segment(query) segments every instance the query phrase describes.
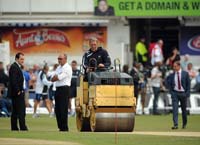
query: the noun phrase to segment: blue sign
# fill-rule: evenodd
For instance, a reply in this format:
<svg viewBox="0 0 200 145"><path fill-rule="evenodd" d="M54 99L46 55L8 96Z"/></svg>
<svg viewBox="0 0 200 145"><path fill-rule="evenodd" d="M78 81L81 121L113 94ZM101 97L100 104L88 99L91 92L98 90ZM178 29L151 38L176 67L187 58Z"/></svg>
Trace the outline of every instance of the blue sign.
<svg viewBox="0 0 200 145"><path fill-rule="evenodd" d="M180 48L180 54L183 55L187 54L192 55L200 55L200 27L182 27L181 30Z"/></svg>

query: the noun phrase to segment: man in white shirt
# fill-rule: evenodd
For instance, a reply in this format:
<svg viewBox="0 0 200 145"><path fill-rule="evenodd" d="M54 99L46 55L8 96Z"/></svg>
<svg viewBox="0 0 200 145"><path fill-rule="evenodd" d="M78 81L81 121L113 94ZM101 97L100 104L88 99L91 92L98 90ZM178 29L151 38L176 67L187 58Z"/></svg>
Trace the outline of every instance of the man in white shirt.
<svg viewBox="0 0 200 145"><path fill-rule="evenodd" d="M162 73L159 68L160 68L160 67L162 64L162 62L157 62L153 68L151 72L151 81L154 95L153 106L153 114L155 115L159 115L158 111L157 110L157 104L160 92L160 90L162 82Z"/></svg>
<svg viewBox="0 0 200 145"><path fill-rule="evenodd" d="M72 70L71 66L67 63L67 55L65 54L60 54L58 58L58 61L59 65L56 70L56 73L51 80L53 81L51 82L56 82L55 102L55 110L57 122L57 125L59 129L59 131L68 131L68 110L69 94L71 83L72 74Z"/></svg>
<svg viewBox="0 0 200 145"><path fill-rule="evenodd" d="M163 58L163 53L162 49L163 45L163 40L160 39L160 41L159 39L152 50L151 57L151 64L154 65L158 62L163 62L164 56Z"/></svg>
<svg viewBox="0 0 200 145"><path fill-rule="evenodd" d="M40 117L38 116L40 115L36 114L37 110L37 106L40 104L41 98L42 98L45 103L45 104L50 116L51 116L52 112L52 110L50 106L50 102L48 98L48 90L53 83L49 81L48 82L47 75L49 68L46 64L41 71L39 73L37 77L37 79L35 91L36 94L34 102L34 111L33 118Z"/></svg>

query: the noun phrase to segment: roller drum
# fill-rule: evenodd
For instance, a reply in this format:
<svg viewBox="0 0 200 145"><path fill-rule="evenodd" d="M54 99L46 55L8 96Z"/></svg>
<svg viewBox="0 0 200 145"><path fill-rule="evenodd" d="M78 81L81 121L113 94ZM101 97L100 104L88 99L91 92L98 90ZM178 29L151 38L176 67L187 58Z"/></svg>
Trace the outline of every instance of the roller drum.
<svg viewBox="0 0 200 145"><path fill-rule="evenodd" d="M112 132L116 131L121 132L129 132L133 131L134 127L135 117L134 119L135 114L133 113L95 113L95 122L96 120L94 131L101 132Z"/></svg>

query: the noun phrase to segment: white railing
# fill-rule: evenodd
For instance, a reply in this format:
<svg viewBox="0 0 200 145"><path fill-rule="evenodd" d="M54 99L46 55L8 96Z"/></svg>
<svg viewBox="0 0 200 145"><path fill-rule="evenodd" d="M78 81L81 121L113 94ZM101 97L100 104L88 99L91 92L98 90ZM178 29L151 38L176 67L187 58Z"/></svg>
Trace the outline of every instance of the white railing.
<svg viewBox="0 0 200 145"><path fill-rule="evenodd" d="M93 4L93 0L0 0L0 11L1 15L8 13L26 13L30 14L35 13L72 13L76 14L81 13L92 13L94 8Z"/></svg>

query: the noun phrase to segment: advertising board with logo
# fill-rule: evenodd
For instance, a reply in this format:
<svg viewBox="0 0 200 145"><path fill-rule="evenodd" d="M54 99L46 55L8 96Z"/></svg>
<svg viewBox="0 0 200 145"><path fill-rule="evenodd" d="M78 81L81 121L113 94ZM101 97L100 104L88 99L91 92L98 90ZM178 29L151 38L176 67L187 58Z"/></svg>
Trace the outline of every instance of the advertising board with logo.
<svg viewBox="0 0 200 145"><path fill-rule="evenodd" d="M200 1L198 0L94 0L94 15L101 16L152 16L200 16L200 11L199 13L200 7Z"/></svg>
<svg viewBox="0 0 200 145"><path fill-rule="evenodd" d="M200 27L182 27L181 30L180 48L180 51L181 55L189 54L190 55L200 55Z"/></svg>
<svg viewBox="0 0 200 145"><path fill-rule="evenodd" d="M46 28L7 28L3 30L3 40L9 41L10 43L10 49L11 55L14 55L15 53L20 51L26 54L46 54L53 53L51 54L60 53L67 53L71 55L82 55L85 51L89 49L89 44L88 44L90 36L91 37L96 37L99 41L100 45L105 48L106 48L107 44L107 28L105 27L91 27L93 28L85 27L50 27Z"/></svg>

